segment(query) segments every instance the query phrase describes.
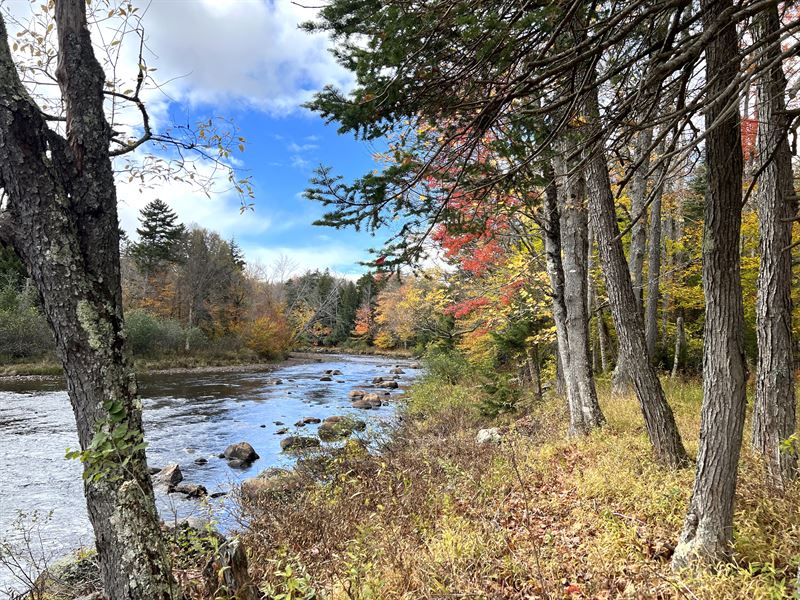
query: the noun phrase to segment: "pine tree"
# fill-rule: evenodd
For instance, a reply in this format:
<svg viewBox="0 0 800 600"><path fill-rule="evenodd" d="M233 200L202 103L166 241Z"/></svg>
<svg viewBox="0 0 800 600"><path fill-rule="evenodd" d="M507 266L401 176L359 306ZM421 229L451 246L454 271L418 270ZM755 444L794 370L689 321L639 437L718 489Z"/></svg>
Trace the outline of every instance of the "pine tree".
<svg viewBox="0 0 800 600"><path fill-rule="evenodd" d="M147 204L140 212L140 219L141 226L136 230L140 240L132 246L132 254L140 270L147 275L151 275L165 263L179 262L180 258L181 242L185 239L186 231L184 225L178 222L178 216L161 199L156 199Z"/></svg>

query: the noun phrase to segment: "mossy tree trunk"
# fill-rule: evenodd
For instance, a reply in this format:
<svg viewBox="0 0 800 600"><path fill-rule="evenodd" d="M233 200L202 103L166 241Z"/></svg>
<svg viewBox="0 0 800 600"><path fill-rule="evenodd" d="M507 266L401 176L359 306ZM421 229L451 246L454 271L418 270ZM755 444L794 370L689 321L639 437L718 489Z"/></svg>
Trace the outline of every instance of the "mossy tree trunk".
<svg viewBox="0 0 800 600"><path fill-rule="evenodd" d="M0 21L0 183L6 194L6 206L0 214L2 238L17 250L40 293L46 315L54 334L57 351L64 368L70 400L74 411L85 472L85 492L90 520L93 526L106 595L114 600L169 600L181 596L173 580L156 510L142 442L141 404L123 330L119 254L119 235L114 178L109 153L110 128L103 112L104 72L94 55L86 20L84 0L59 0L54 4L59 48L57 76L66 112L66 138L53 131L21 82L11 56L4 22Z"/></svg>

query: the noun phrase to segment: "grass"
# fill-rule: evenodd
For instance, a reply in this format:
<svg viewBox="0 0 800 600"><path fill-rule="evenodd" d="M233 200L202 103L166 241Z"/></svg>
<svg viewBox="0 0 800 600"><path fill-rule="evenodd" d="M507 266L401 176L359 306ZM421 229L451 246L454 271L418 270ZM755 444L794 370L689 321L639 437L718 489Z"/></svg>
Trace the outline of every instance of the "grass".
<svg viewBox="0 0 800 600"><path fill-rule="evenodd" d="M672 573L668 563L682 523L693 481L692 469L670 470L654 464L637 404L633 397L612 397L604 383L600 384L601 403L609 424L586 438L567 440L563 400L554 397L533 405L528 414L502 418L499 424L507 431L500 446L478 446L474 441L476 429L489 424L480 416L481 389L467 377L454 384L439 378L426 378L411 389L403 426L374 456L355 446L327 461L324 473L309 473L305 487L285 494L273 494L242 506L249 525L244 538L251 554L251 571L263 589L276 596L291 588L301 589L288 598L376 599L459 598L794 598L800 551L800 513L797 502L799 485L778 496L762 487L758 462L745 449L741 462L733 562L706 573ZM666 382L666 390L690 453L696 453L701 391L696 382Z"/></svg>

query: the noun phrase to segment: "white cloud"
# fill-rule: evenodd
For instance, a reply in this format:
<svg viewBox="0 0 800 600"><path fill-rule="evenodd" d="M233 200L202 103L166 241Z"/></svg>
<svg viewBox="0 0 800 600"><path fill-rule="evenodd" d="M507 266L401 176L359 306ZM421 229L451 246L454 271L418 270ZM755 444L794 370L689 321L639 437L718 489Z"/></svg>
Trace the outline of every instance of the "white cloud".
<svg viewBox="0 0 800 600"><path fill-rule="evenodd" d="M304 152L312 150L319 148L319 145L310 143L301 145L293 142L286 147L290 152L297 153Z"/></svg>
<svg viewBox="0 0 800 600"><path fill-rule="evenodd" d="M351 75L339 65L328 51L330 43L325 35L312 35L298 28L299 23L314 19L316 9L300 7L288 0L201 0L196 2L164 1L152 2L144 19L148 46L156 56L149 61L158 67L160 81L180 77L169 85L168 92L179 100L220 105L240 103L272 113L283 114L295 111L301 103L310 99L314 91L329 83L348 88L351 84Z"/></svg>
<svg viewBox="0 0 800 600"><path fill-rule="evenodd" d="M173 180L159 181L150 187L143 187L139 180L128 181L127 176L118 177L117 187L118 207L120 226L134 239L140 211L147 203L157 198L161 199L173 209L184 224L194 224L216 231L226 238L262 234L270 230L273 224L272 219L263 212L258 210L241 212L239 196L232 190L215 192L208 197L201 191L185 183ZM212 165L197 165L201 175L217 180L221 179L222 175L214 174Z"/></svg>
<svg viewBox="0 0 800 600"><path fill-rule="evenodd" d="M280 260L288 258L290 262L299 266L300 270L328 269L333 272L356 277L367 270L356 263L367 258L366 252L357 248L339 243L301 247L287 247L243 246L250 261L269 266L276 264Z"/></svg>

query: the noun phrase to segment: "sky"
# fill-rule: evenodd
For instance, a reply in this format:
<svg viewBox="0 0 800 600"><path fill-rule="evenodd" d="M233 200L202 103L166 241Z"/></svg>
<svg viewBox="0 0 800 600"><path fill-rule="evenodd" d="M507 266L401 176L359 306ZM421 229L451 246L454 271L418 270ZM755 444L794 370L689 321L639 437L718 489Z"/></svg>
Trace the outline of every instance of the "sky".
<svg viewBox="0 0 800 600"><path fill-rule="evenodd" d="M168 202L186 225L199 225L238 241L248 261L268 267L284 256L299 270L326 269L353 277L367 269L356 263L369 258L367 248L380 246L380 239L365 233L312 226L325 210L321 205L301 197L316 166L323 164L349 179L375 168L372 147L349 136L338 136L335 125L326 125L320 117L299 106L327 83L347 90L352 84L351 76L337 64L329 51L330 42L325 35L311 35L297 28L299 23L313 18L315 10L282 0L133 0L143 16L148 66L157 68L156 79L165 83L163 90L153 90L145 97L156 129L172 122L185 123L218 116L232 119L247 141L245 153L235 156L236 167L253 181L255 193L254 209L240 213L240 199L234 192L218 193L209 198L195 188L173 181L144 188L122 176L118 186L120 224L134 240L139 210L155 197ZM137 45L126 43L130 48L121 51L119 69L135 74ZM0 0L12 14L24 20L30 9L28 0ZM96 45L109 31L92 30Z"/></svg>

